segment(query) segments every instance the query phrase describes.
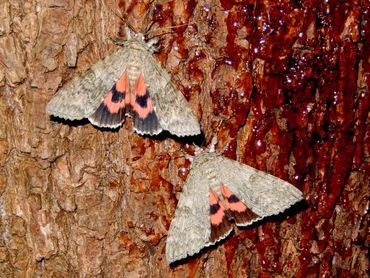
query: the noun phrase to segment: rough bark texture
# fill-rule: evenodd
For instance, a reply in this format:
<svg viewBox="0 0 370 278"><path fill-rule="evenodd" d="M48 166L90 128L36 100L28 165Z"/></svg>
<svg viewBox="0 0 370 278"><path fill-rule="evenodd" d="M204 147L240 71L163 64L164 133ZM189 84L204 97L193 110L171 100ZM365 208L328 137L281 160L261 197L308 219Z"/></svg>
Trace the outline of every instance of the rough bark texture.
<svg viewBox="0 0 370 278"><path fill-rule="evenodd" d="M253 1L221 0L124 1L50 0L1 0L0 5L0 223L0 277L294 277L365 277L368 269L369 141L370 31L370 1L271 0ZM192 146L176 138L156 137L142 137L132 132L132 123L129 119L118 132L101 131L86 123L71 124L51 121L44 108L59 86L117 47L110 38L123 38L124 20L137 31L148 31L148 38L160 34L159 53L156 57L173 76L174 81L188 99L201 123L207 144L216 132L219 140L217 150L226 156L273 174L288 181L304 192L306 203L297 213L244 230L237 231L221 244L178 266L169 268L164 256L166 236L190 162L184 158L182 149L191 153Z"/></svg>

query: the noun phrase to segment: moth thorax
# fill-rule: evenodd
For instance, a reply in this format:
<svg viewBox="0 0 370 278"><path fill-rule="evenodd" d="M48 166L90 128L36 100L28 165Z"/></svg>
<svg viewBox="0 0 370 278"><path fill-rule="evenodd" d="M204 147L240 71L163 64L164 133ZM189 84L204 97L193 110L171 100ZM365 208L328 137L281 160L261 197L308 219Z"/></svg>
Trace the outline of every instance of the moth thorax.
<svg viewBox="0 0 370 278"><path fill-rule="evenodd" d="M222 197L221 187L221 183L219 183L215 181L210 185L210 189L214 191L222 201L223 198Z"/></svg>
<svg viewBox="0 0 370 278"><path fill-rule="evenodd" d="M192 167L201 167L201 165L206 164L209 166L208 169L213 169L213 163L217 163L216 159L217 155L218 154L205 152L201 152L195 156L192 165Z"/></svg>

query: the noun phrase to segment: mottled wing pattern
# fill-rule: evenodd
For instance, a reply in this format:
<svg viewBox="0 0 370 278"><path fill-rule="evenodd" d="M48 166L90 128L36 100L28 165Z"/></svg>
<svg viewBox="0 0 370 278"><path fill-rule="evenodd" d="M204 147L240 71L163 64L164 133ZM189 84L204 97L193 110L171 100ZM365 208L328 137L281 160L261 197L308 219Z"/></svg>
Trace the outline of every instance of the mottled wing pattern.
<svg viewBox="0 0 370 278"><path fill-rule="evenodd" d="M209 190L209 181L204 174L204 167L200 167L191 170L182 191L168 234L166 242L166 258L169 263L182 259L197 253L208 244L211 233Z"/></svg>
<svg viewBox="0 0 370 278"><path fill-rule="evenodd" d="M237 213L238 209L243 212L243 203L247 210L247 215L245 215L244 220L236 220L237 225L242 226L247 226L258 220L268 216L279 214L297 202L303 199L302 193L292 185L285 181L269 174L233 160L228 159L221 156L217 156L217 163L213 164L218 168L214 170L218 173L218 179L222 181L222 195L224 195L226 206L238 204L233 210Z"/></svg>
<svg viewBox="0 0 370 278"><path fill-rule="evenodd" d="M46 110L48 113L61 118L72 120L79 120L85 118L87 118L94 113L102 102L116 80L118 80L126 66L128 52L125 47L119 47L116 51L104 59L97 62L88 70L81 75L77 76L60 88L56 94L48 104Z"/></svg>
<svg viewBox="0 0 370 278"><path fill-rule="evenodd" d="M190 136L197 135L201 133L200 127L198 121L183 95L174 85L171 81L170 75L161 67L160 63L150 56L145 60L143 67L143 72L153 98L155 110L160 124L162 128L177 136Z"/></svg>

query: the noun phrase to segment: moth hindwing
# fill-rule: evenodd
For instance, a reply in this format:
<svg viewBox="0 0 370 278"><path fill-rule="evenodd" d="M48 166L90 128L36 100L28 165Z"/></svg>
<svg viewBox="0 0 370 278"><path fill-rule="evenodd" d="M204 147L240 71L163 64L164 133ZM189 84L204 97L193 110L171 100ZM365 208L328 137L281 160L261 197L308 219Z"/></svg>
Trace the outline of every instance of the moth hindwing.
<svg viewBox="0 0 370 278"><path fill-rule="evenodd" d="M231 217L237 226L247 226L265 217L280 213L302 199L302 193L291 184L271 175L248 166L213 153L204 153L194 158L188 178L184 185L168 234L166 244L166 260L171 263L195 254L205 247L214 244L227 236L232 231L232 225L229 221Z"/></svg>
<svg viewBox="0 0 370 278"><path fill-rule="evenodd" d="M95 64L83 74L66 83L49 102L46 109L48 113L57 117L70 120L79 120L87 117L93 125L109 128L118 128L124 121L126 116L133 116L134 130L140 134L157 134L166 129L171 133L178 136L190 136L200 134L200 127L198 121L181 92L177 89L171 81L170 75L162 68L160 64L153 56L152 41L146 43L142 34L136 34L127 29L127 41L113 53Z"/></svg>

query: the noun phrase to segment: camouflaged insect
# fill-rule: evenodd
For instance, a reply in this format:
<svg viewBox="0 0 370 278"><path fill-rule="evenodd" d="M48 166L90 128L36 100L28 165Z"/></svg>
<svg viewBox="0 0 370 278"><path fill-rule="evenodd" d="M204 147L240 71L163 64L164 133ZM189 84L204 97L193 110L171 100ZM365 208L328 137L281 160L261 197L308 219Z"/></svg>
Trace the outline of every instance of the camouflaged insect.
<svg viewBox="0 0 370 278"><path fill-rule="evenodd" d="M212 245L228 236L234 226L228 221L232 219L236 225L245 227L265 217L278 214L290 207L297 202L303 199L302 193L292 185L287 182L269 174L224 157L213 152L204 152L193 158L189 175L184 185L174 216L169 229L166 244L166 257L169 264L195 254L205 247Z"/></svg>
<svg viewBox="0 0 370 278"><path fill-rule="evenodd" d="M126 116L133 117L134 130L138 133L154 135L159 133L163 130L167 130L171 133L178 136L191 136L200 134L201 130L198 121L184 97L171 81L170 75L162 68L160 64L152 55L154 51L153 45L158 41L153 39L146 43L142 34L133 32L126 28L127 40L112 54L94 64L89 70L68 82L60 89L48 104L46 109L48 113L60 118L71 120L79 120L87 117L93 125L108 128L118 128L124 121Z"/></svg>

